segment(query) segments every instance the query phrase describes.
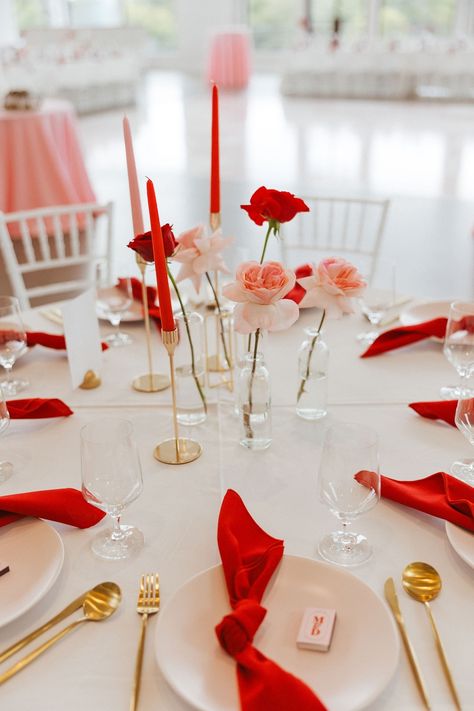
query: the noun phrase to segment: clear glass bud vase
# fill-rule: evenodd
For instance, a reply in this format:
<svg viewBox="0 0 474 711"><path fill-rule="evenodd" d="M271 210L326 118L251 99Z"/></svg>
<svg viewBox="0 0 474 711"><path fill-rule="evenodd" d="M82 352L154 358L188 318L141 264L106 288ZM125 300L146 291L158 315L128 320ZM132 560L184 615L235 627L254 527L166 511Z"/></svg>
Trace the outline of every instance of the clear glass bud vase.
<svg viewBox="0 0 474 711"><path fill-rule="evenodd" d="M259 450L268 448L271 443L271 399L270 376L264 363L262 354L247 353L244 357L244 364L240 371L238 382L240 429L240 444L248 449Z"/></svg>
<svg viewBox="0 0 474 711"><path fill-rule="evenodd" d="M308 420L319 420L327 415L327 373L329 350L320 333L316 328L307 328L305 331L306 337L299 350L298 365L298 387L296 409L298 416Z"/></svg>
<svg viewBox="0 0 474 711"><path fill-rule="evenodd" d="M179 422L185 425L198 425L206 420L205 391L205 363L204 340L204 321L202 316L195 312L186 312L186 320L183 314L176 315L175 319L179 335L179 341L174 357L176 384L177 416Z"/></svg>

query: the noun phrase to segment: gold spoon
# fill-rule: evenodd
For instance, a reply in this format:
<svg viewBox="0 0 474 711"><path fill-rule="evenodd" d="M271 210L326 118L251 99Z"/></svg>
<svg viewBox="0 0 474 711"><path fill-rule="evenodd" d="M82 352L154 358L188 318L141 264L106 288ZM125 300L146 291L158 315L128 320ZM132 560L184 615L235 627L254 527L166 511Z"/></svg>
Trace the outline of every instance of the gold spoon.
<svg viewBox="0 0 474 711"><path fill-rule="evenodd" d="M442 584L440 575L431 565L421 562L413 562L406 566L402 575L402 583L405 590L408 594L418 601L424 603L432 628L439 657L454 701L458 711L462 711L460 702L437 627L433 616L429 602L436 598L441 590Z"/></svg>
<svg viewBox="0 0 474 711"><path fill-rule="evenodd" d="M2 684L34 660L50 647L71 631L85 622L90 621L102 621L114 613L118 607L121 601L121 591L118 585L111 582L101 584L87 593L83 603L83 607L84 617L70 624L51 638L35 649L15 664L0 675L0 684Z"/></svg>

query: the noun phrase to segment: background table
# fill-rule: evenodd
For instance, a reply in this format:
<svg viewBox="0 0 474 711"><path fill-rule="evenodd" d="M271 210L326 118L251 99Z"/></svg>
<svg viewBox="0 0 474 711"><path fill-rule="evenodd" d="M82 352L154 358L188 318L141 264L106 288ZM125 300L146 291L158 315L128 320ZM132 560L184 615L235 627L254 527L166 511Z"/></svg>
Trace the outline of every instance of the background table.
<svg viewBox="0 0 474 711"><path fill-rule="evenodd" d="M184 467L168 467L153 459L153 447L172 431L168 393L138 394L129 388L132 377L144 371L146 359L142 325L125 325L136 341L130 348L112 349L104 354L103 386L94 391L70 391L65 354L35 347L14 368L32 380L27 395L60 396L76 411L72 417L58 420L13 421L0 446L22 447L26 462L1 489L3 494L32 489L80 485L79 430L86 423L111 414L132 420L143 465L144 493L124 514L124 521L137 524L145 534L145 547L136 558L115 563L99 560L90 553L89 542L101 526L84 531L58 525L67 554L61 575L48 595L27 614L1 630L2 648L50 617L81 592L102 580L114 580L123 588L123 605L112 619L100 625L86 625L2 687L2 708L43 711L81 711L85 708L127 711L140 623L135 610L139 576L144 572L159 571L163 606L188 578L219 562L216 540L216 524L221 498L229 486L238 490L255 519L271 534L285 539L286 553L317 558L316 545L323 534L335 528L335 520L317 497L317 470L325 427L337 421L355 421L374 427L379 434L382 472L407 480L448 469L454 458L472 455L469 444L456 429L417 417L405 404L410 400L438 397L439 386L456 376L436 343L421 344L368 360L359 360L354 335L367 325L355 316L329 323L325 336L331 349L330 412L325 421L316 424L297 419L293 405L296 388L296 352L302 337L301 327L311 322L315 314L307 311L289 332L272 335L264 347L274 382L273 443L267 452L248 452L238 445L238 423L232 412L232 402L221 393L210 406L208 421L192 431L204 446L202 458ZM448 542L442 521L383 500L373 510L359 519L354 527L367 535L375 548L372 560L352 571L382 596L384 580L394 576L404 614L426 680L435 711L453 710L424 609L401 591L400 576L405 564L422 559L437 567L443 578L443 591L433 606L465 710L473 709L472 647L474 620L472 613L473 571L459 558ZM153 653L155 620L150 620L140 710L189 711L189 707L170 690L156 665ZM370 707L370 711L414 711L422 708L406 658L402 653L399 671L383 695ZM28 327L56 330L36 311L24 314ZM156 363L165 368L165 354L155 346Z"/></svg>

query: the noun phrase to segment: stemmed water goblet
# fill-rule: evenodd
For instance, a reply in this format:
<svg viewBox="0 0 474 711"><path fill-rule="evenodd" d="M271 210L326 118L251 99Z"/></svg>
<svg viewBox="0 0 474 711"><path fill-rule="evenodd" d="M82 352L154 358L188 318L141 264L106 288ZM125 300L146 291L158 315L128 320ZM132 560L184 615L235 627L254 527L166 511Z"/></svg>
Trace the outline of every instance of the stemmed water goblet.
<svg viewBox="0 0 474 711"><path fill-rule="evenodd" d="M27 348L26 341L26 335L22 320L19 302L17 298L8 296L0 296L0 363L6 371L6 378L0 381L0 386L3 390L6 396L13 396L29 385L27 380L19 378L12 378L11 372L14 364L19 356L23 355Z"/></svg>
<svg viewBox="0 0 474 711"><path fill-rule="evenodd" d="M120 287L115 284L112 284L99 280L97 291L97 305L98 315L107 319L115 328L115 332L106 336L104 339L107 344L112 347L117 347L127 345L132 343L132 339L128 334L121 331L120 326L123 317L133 302L131 279L127 277L120 280Z"/></svg>
<svg viewBox="0 0 474 711"><path fill-rule="evenodd" d="M456 386L445 386L441 388L441 396L445 399L454 399L469 396L474 396L474 391L468 386L468 380L474 373L474 303L456 301L451 304L445 335L443 351L446 358L456 370L460 378L460 383Z"/></svg>
<svg viewBox="0 0 474 711"><path fill-rule="evenodd" d="M372 344L380 334L380 328L384 318L389 310L394 307L396 299L395 274L395 265L392 263L379 262L377 272L383 275L384 279L383 289L379 287L380 281L377 281L372 278L368 283L368 285L363 294L358 300L362 314L368 319L371 325L371 330L358 334L357 339L367 345Z"/></svg>
<svg viewBox="0 0 474 711"><path fill-rule="evenodd" d="M113 519L113 528L99 534L92 542L92 550L98 556L109 559L120 559L127 558L140 549L143 544L143 535L140 530L132 526L120 524L120 520L124 509L140 495L143 487L141 467L138 451L133 436L133 427L129 421L118 418L105 418L84 426L81 430L81 457L82 491L84 498L90 503L104 511Z"/></svg>
<svg viewBox="0 0 474 711"><path fill-rule="evenodd" d="M2 387L0 389L0 436L8 427L10 422L10 418ZM0 450L0 483L6 480L11 476L13 469L12 462L1 459L2 454Z"/></svg>
<svg viewBox="0 0 474 711"><path fill-rule="evenodd" d="M471 444L474 446L474 397L469 396L462 392L457 405L455 416L455 423L457 427ZM454 475L472 485L474 485L474 459L470 458L456 461L451 465L451 471Z"/></svg>
<svg viewBox="0 0 474 711"><path fill-rule="evenodd" d="M321 501L327 505L336 518L340 521L342 528L325 536L319 543L318 551L325 560L344 566L354 566L362 563L372 556L372 549L365 536L348 530L352 521L375 506L380 497L380 481L378 459L378 436L372 429L358 424L340 423L328 428L325 436L319 472L319 490ZM364 474L363 481L359 482L354 476L363 470Z"/></svg>

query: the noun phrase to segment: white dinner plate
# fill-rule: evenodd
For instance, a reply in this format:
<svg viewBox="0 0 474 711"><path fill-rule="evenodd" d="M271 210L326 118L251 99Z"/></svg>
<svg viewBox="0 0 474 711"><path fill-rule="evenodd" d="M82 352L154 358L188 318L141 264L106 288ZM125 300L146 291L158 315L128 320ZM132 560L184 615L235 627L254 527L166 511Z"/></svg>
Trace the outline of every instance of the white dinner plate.
<svg viewBox="0 0 474 711"><path fill-rule="evenodd" d="M265 655L306 682L332 711L357 711L372 702L389 683L398 666L399 642L393 618L384 603L370 587L346 571L326 563L293 556L285 556L267 589L262 602L267 614L255 637L254 644ZM156 627L155 650L157 661L165 677L173 689L193 707L202 711L239 711L235 661L221 650L213 628L230 609L221 564L197 575L178 590L162 611ZM297 649L296 638L304 609L309 606L335 608L337 613L335 629L330 651L326 653Z"/></svg>
<svg viewBox="0 0 474 711"><path fill-rule="evenodd" d="M448 539L453 548L464 561L474 569L474 533L468 531L449 522L445 522L445 528Z"/></svg>
<svg viewBox="0 0 474 711"><path fill-rule="evenodd" d="M0 578L0 627L9 623L27 611L45 595L58 577L64 558L64 549L62 541L57 531L44 521L33 518L25 518L0 528L0 559L10 567L10 571Z"/></svg>
<svg viewBox="0 0 474 711"><path fill-rule="evenodd" d="M448 317L451 301L434 301L415 304L402 311L399 318L401 324L405 326L411 326L422 322L431 320L440 317Z"/></svg>

